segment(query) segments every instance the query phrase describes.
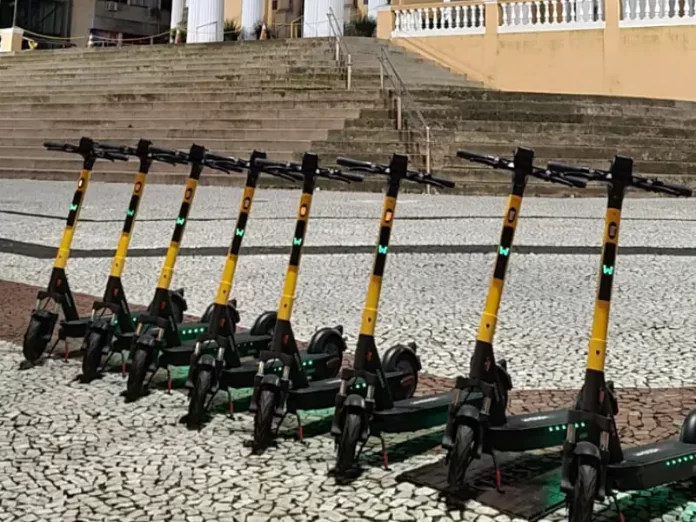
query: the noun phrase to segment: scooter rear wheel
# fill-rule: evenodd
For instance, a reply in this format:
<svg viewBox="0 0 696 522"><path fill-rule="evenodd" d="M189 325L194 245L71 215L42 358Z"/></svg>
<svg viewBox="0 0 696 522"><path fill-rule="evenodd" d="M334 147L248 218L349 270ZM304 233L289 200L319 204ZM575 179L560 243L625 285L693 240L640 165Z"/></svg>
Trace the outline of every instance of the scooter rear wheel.
<svg viewBox="0 0 696 522"><path fill-rule="evenodd" d="M339 473L344 473L354 467L357 447L358 443L362 424L360 415L353 413L347 413L345 419L340 441L338 445L336 469Z"/></svg>
<svg viewBox="0 0 696 522"><path fill-rule="evenodd" d="M597 468L593 465L580 461L578 465L577 475L574 488L572 501L569 507L569 522L592 522L594 502L597 486L598 473Z"/></svg>
<svg viewBox="0 0 696 522"><path fill-rule="evenodd" d="M212 373L209 369L205 368L198 371L194 387L191 393L187 419L187 429L193 429L198 428L202 423L205 410L205 402L212 385Z"/></svg>
<svg viewBox="0 0 696 522"><path fill-rule="evenodd" d="M145 350L136 348L132 356L127 383L126 396L126 401L131 402L137 400L141 394L144 383L147 370L147 353Z"/></svg>
<svg viewBox="0 0 696 522"><path fill-rule="evenodd" d="M93 331L88 334L83 343L84 353L82 363L82 372L81 381L84 383L88 383L95 379L98 375L101 361L103 344L102 339L102 334Z"/></svg>
<svg viewBox="0 0 696 522"><path fill-rule="evenodd" d="M254 436L253 443L254 449L258 450L266 447L272 441L272 427L275 405L275 393L271 390L262 390L259 399L259 406L255 414L254 421Z"/></svg>
<svg viewBox="0 0 696 522"><path fill-rule="evenodd" d="M475 435L473 430L469 425L460 424L457 428L454 446L449 457L448 478L448 484L450 488L457 489L465 485L465 479L467 470L472 458Z"/></svg>

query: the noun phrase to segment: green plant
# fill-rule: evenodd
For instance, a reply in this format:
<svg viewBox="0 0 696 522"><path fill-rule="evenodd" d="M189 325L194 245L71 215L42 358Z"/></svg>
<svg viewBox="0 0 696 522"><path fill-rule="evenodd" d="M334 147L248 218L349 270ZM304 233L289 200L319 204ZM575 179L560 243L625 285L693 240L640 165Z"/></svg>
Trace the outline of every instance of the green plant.
<svg viewBox="0 0 696 522"><path fill-rule="evenodd" d="M344 25L344 34L347 36L355 36L370 37L374 36L376 30L377 24L376 20L366 15L360 15Z"/></svg>
<svg viewBox="0 0 696 522"><path fill-rule="evenodd" d="M242 30L241 31L241 27L237 21L231 19L225 21L224 26L224 41L236 41L240 39Z"/></svg>

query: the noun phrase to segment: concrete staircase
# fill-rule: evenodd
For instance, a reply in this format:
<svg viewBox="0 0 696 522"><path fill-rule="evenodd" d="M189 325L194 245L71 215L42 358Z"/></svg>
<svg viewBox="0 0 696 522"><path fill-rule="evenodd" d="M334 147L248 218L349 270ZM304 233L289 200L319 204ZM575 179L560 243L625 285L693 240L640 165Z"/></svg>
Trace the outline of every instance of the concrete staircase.
<svg viewBox="0 0 696 522"><path fill-rule="evenodd" d="M508 189L508 177L457 160L458 148L508 156L516 144L535 147L540 165L550 158L602 167L616 152L633 156L641 173L665 175L672 180L687 181L696 168L696 159L686 141L696 124L696 105L684 102L499 92L488 89L391 44L374 39L345 38L353 59L353 89L349 92L326 39L223 43L208 45L134 47L119 49L78 49L27 52L0 59L0 176L42 179L74 179L80 167L80 158L44 151L43 141L77 141L82 134L100 141L135 144L139 138L148 138L159 146L186 149L195 141L218 153L247 156L254 148L264 150L274 159L299 159L304 151L318 152L324 164L332 164L338 155L386 163L393 152L409 153L415 166L423 166L425 150L413 119L406 120L406 130L396 131L392 98L380 92L378 53L386 46L393 62L433 130L432 169L459 182L459 192L499 193ZM136 165L100 162L95 169L94 180L131 181ZM180 182L187 169L157 164L150 176L153 182ZM201 182L215 184L239 183L240 177L206 171ZM533 185L533 192L558 192L555 186ZM382 186L378 183L363 184L367 189Z"/></svg>

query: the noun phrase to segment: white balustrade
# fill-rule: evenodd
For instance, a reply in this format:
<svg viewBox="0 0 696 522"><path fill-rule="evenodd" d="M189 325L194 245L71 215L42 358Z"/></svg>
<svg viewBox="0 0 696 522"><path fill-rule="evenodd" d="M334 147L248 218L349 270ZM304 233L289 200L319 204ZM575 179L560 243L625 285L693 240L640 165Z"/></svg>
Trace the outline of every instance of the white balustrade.
<svg viewBox="0 0 696 522"><path fill-rule="evenodd" d="M485 12L483 3L466 3L468 4L436 5L432 7L402 8L394 10L394 26L391 37L412 37L483 34L485 30Z"/></svg>
<svg viewBox="0 0 696 522"><path fill-rule="evenodd" d="M641 27L658 26L681 25L691 25L696 24L696 11L695 0L622 0L622 8L621 19L619 23L619 27Z"/></svg>
<svg viewBox="0 0 696 522"><path fill-rule="evenodd" d="M498 33L535 32L561 30L598 29L604 28L604 0L532 0L519 2L501 3Z"/></svg>

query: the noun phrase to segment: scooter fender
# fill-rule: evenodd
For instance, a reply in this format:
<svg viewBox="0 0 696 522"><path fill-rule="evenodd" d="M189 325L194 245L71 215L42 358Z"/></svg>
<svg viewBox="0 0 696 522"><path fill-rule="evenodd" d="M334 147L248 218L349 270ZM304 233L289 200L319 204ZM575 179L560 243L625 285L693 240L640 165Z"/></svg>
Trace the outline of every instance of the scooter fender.
<svg viewBox="0 0 696 522"><path fill-rule="evenodd" d="M320 353L324 350L316 349L320 347L331 337L334 336L342 341L339 343L340 348L341 358L346 349L346 344L343 338L343 327L339 325L335 327L327 327L321 328L314 333L309 342L307 348L307 353Z"/></svg>
<svg viewBox="0 0 696 522"><path fill-rule="evenodd" d="M682 426L680 433L680 441L689 444L696 444L696 409L692 409L686 418Z"/></svg>
<svg viewBox="0 0 696 522"><path fill-rule="evenodd" d="M508 391L513 388L511 377L507 370L507 363L505 359L501 359L496 365L500 384Z"/></svg>
<svg viewBox="0 0 696 522"><path fill-rule="evenodd" d="M347 397L344 403L341 414L342 416L341 423L342 425L346 414L349 412L359 414L362 420L362 429L360 435L360 441L365 442L369 438L370 432L370 425L367 418L366 398L356 394L352 394Z"/></svg>
<svg viewBox="0 0 696 522"><path fill-rule="evenodd" d="M582 457L585 460L593 460L598 470L598 477L596 497L599 502L603 501L606 496L606 469L602 464L602 455L600 449L594 444L588 441L581 441L576 444L573 452L575 465L577 465L578 457Z"/></svg>
<svg viewBox="0 0 696 522"><path fill-rule="evenodd" d="M183 313L188 310L187 302L184 296L184 288L180 288L172 291L171 290L169 294L172 301L176 303L176 304Z"/></svg>
<svg viewBox="0 0 696 522"><path fill-rule="evenodd" d="M454 415L454 421L452 425L450 436L451 440L453 439L457 426L462 425L468 426L473 430L475 437L475 451L477 458L480 458L482 454L482 446L481 442L483 438L482 432L483 428L481 420L481 413L479 408L470 404L462 404ZM451 441L450 445L452 448L453 444Z"/></svg>
<svg viewBox="0 0 696 522"><path fill-rule="evenodd" d="M390 368L395 366L397 361L402 354L408 354L415 361L418 373L422 370L422 364L416 352L416 343L409 343L408 345L404 344L398 344L390 348L386 353L382 364L384 368Z"/></svg>
<svg viewBox="0 0 696 522"><path fill-rule="evenodd" d="M99 318L92 322L90 326L90 332L97 333L101 335L105 335L109 333L111 329L111 321L103 318Z"/></svg>
<svg viewBox="0 0 696 522"><path fill-rule="evenodd" d="M201 356L197 364L197 371L203 368L208 369L214 372L216 367L216 359L212 354L206 353Z"/></svg>

